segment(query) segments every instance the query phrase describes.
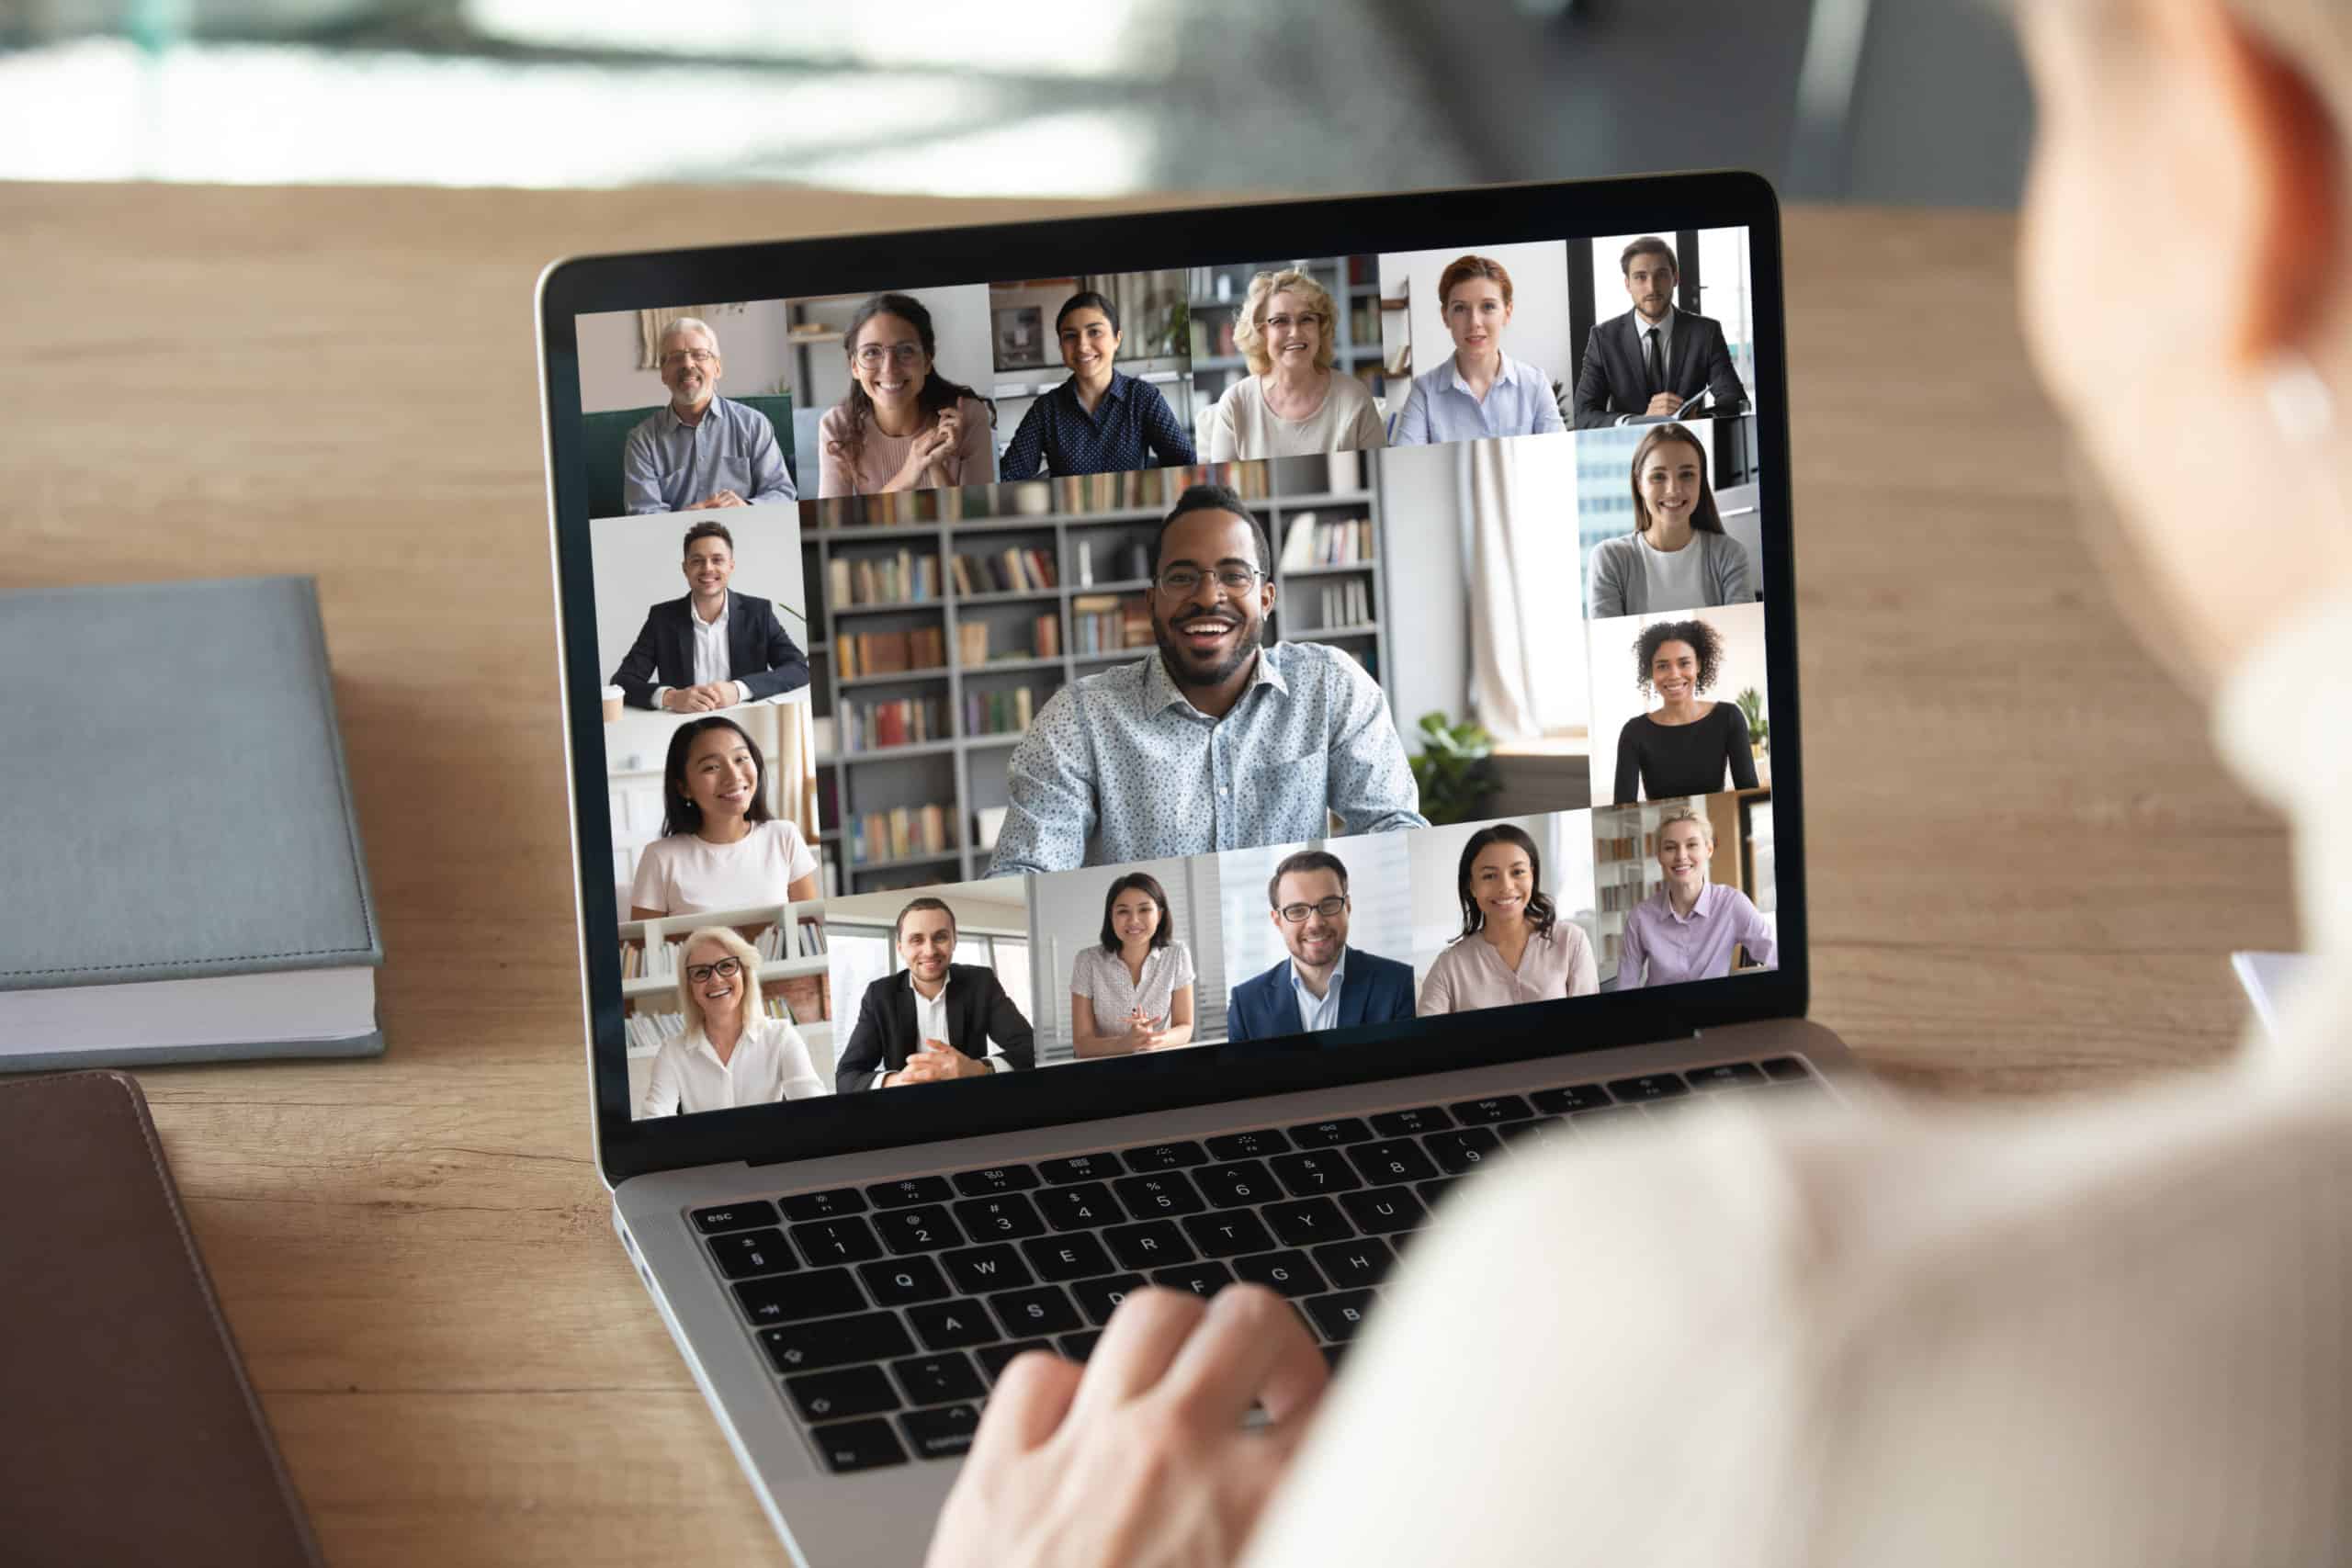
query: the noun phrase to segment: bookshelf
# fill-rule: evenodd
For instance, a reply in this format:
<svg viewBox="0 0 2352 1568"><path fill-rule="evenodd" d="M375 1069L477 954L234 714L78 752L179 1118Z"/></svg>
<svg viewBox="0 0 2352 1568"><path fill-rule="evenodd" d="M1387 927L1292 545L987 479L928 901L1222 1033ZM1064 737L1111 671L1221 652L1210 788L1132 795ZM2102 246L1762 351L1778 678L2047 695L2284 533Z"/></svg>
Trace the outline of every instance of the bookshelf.
<svg viewBox="0 0 2352 1568"><path fill-rule="evenodd" d="M1291 264L1240 264L1190 269L1187 281L1192 335L1194 407L1204 410L1215 403L1235 378L1248 373L1245 361L1232 343L1231 328L1245 299L1251 276L1273 265L1295 265L1329 291L1338 308L1335 368L1363 379L1376 398L1383 394L1382 308L1374 257L1367 256L1321 258Z"/></svg>
<svg viewBox="0 0 2352 1568"><path fill-rule="evenodd" d="M1152 649L1144 554L1167 508L1186 485L1213 478L1238 489L1268 528L1276 558L1273 635L1340 646L1378 676L1387 668L1385 552L1365 454L1347 453L1259 462L1150 470L806 503L802 533L819 728L819 780L831 891L843 896L984 876L992 852L978 843L978 816L1006 806L1009 759L1035 713L1067 682L1143 657ZM899 662L894 642L844 644L841 638L899 635L944 661L927 668L873 670ZM885 744L872 716L887 705L905 704L892 741ZM858 597L888 580L927 596L891 600ZM1002 575L955 570L957 556L989 560ZM901 812L906 838L861 829ZM1021 576L1013 580L1005 552L1018 552ZM845 581L854 603L836 603Z"/></svg>

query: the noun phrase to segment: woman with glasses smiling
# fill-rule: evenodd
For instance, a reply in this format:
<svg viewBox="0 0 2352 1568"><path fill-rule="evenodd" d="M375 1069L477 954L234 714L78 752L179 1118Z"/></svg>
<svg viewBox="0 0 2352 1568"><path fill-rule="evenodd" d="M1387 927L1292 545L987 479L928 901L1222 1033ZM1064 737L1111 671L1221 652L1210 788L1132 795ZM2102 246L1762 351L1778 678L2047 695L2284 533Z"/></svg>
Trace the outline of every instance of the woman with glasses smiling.
<svg viewBox="0 0 2352 1568"><path fill-rule="evenodd" d="M946 379L935 369L936 339L931 315L922 302L909 295L885 292L865 301L852 317L843 337L852 386L842 401L826 413L820 424L820 496L824 498L993 482L997 476L990 407L973 389Z"/></svg>
<svg viewBox="0 0 2352 1568"><path fill-rule="evenodd" d="M1235 338L1250 373L1230 385L1210 412L1206 434L1207 461L1224 462L1380 447L1385 445L1384 425L1370 391L1361 380L1335 370L1336 306L1331 295L1304 271L1287 269L1256 274L1235 322Z"/></svg>
<svg viewBox="0 0 2352 1568"><path fill-rule="evenodd" d="M685 1028L661 1046L637 1113L640 1119L821 1096L825 1091L806 1043L788 1018L768 1017L763 1010L754 950L733 930L717 926L695 930L682 945L678 974L678 1002Z"/></svg>

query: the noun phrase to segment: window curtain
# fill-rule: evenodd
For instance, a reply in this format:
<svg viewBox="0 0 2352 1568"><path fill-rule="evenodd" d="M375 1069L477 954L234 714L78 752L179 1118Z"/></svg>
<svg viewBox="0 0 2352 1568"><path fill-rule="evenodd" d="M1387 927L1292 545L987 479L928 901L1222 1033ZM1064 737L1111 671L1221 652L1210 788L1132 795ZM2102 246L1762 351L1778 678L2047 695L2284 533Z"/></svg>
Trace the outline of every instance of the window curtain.
<svg viewBox="0 0 2352 1568"><path fill-rule="evenodd" d="M640 337L639 369L659 371L662 335L673 322L684 318L694 317L711 324L716 333L716 318L723 312L741 310L742 306L716 304L638 310Z"/></svg>
<svg viewBox="0 0 2352 1568"><path fill-rule="evenodd" d="M811 847L819 846L818 795L810 703L803 698L783 703L764 705L760 711L766 716L768 733L762 738L776 797L771 807L778 815L794 820Z"/></svg>
<svg viewBox="0 0 2352 1568"><path fill-rule="evenodd" d="M1465 574L1472 585L1470 707L1473 716L1499 740L1529 739L1542 734L1534 695L1538 678L1530 657L1532 616L1579 614L1578 605L1559 603L1563 592L1573 601L1577 584L1531 581L1516 545L1521 503L1507 450L1513 443L1487 441L1455 446L1463 465ZM1548 521L1555 526L1576 529L1574 512Z"/></svg>

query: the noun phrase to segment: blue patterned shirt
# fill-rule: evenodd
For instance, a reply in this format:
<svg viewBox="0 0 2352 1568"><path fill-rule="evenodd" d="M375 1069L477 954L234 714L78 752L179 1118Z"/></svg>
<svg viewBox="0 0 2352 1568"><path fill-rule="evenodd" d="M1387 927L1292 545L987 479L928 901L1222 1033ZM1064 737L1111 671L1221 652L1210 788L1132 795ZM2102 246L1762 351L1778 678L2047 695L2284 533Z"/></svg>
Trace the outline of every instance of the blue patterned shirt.
<svg viewBox="0 0 2352 1568"><path fill-rule="evenodd" d="M1041 457L1049 472L1057 476L1125 472L1151 467L1193 465L1197 460L1193 445L1158 389L1126 374L1115 371L1094 412L1085 411L1075 391L1075 377L1038 397L1023 416L1000 463L1000 478L1006 481L1035 478Z"/></svg>
<svg viewBox="0 0 2352 1568"><path fill-rule="evenodd" d="M1319 839L1329 834L1329 814L1337 813L1350 834L1423 827L1415 780L1381 690L1357 661L1328 644L1279 642L1259 650L1250 683L1222 720L1202 714L1182 694L1156 649L1136 662L1075 681L1048 700L1008 762L1009 806L989 874L1038 873Z"/></svg>
<svg viewBox="0 0 2352 1568"><path fill-rule="evenodd" d="M1548 378L1543 370L1506 355L1483 402L1470 393L1459 378L1455 355L1450 355L1438 367L1416 378L1389 436L1392 446L1562 432L1566 429Z"/></svg>
<svg viewBox="0 0 2352 1568"><path fill-rule="evenodd" d="M686 425L667 403L629 431L622 454L625 511L636 514L680 511L725 488L750 504L794 502L797 491L769 418L751 407L715 395L697 424Z"/></svg>

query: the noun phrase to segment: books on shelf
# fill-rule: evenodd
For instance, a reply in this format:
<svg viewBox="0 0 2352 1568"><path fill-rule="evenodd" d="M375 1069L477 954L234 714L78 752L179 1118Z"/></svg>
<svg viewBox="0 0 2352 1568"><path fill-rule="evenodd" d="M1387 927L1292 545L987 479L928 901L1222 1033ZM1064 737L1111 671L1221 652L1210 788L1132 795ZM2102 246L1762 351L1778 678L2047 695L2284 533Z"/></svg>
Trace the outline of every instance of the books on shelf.
<svg viewBox="0 0 2352 1568"><path fill-rule="evenodd" d="M944 701L937 697L905 697L881 701L854 701L846 697L840 701L837 729L843 753L863 753L949 739Z"/></svg>
<svg viewBox="0 0 2352 1568"><path fill-rule="evenodd" d="M845 823L852 865L906 859L918 854L940 853L955 850L953 809L936 805L866 813Z"/></svg>
<svg viewBox="0 0 2352 1568"><path fill-rule="evenodd" d="M1318 567L1369 565L1376 561L1371 519L1322 519L1313 513L1300 513L1290 519L1283 539L1280 567L1286 572Z"/></svg>
<svg viewBox="0 0 2352 1568"><path fill-rule="evenodd" d="M1154 641L1148 603L1140 596L1124 599L1117 595L1081 595L1071 602L1072 639L1074 651L1080 656L1114 652L1129 648L1150 647Z"/></svg>
<svg viewBox="0 0 2352 1568"><path fill-rule="evenodd" d="M967 513L967 491L956 488L917 490L858 496L827 498L801 504L814 507L817 527L827 530L921 525L925 523L960 521Z"/></svg>
<svg viewBox="0 0 2352 1568"><path fill-rule="evenodd" d="M842 634L834 638L839 678L844 680L880 675L937 670L946 667L944 629L936 626L893 631Z"/></svg>
<svg viewBox="0 0 2352 1568"><path fill-rule="evenodd" d="M1009 548L988 554L960 554L954 558L953 570L956 592L962 595L1046 592L1059 586L1052 550L1044 547Z"/></svg>
<svg viewBox="0 0 2352 1568"><path fill-rule="evenodd" d="M1057 512L1072 515L1125 510L1162 511L1191 485L1207 482L1227 483L1247 499L1265 499L1272 491L1266 462L1192 465L941 490L922 490L859 497L829 498L803 504L815 507L816 526L821 531L915 526L929 523L983 519L1037 518L1043 523Z"/></svg>
<svg viewBox="0 0 2352 1568"><path fill-rule="evenodd" d="M967 692L964 700L964 734L968 735L1020 734L1028 731L1034 714L1035 695L1027 686L990 692Z"/></svg>
<svg viewBox="0 0 2352 1568"><path fill-rule="evenodd" d="M1035 658L1053 659L1061 656L1060 619L1057 613L1046 613L1035 617L1033 629L1033 644Z"/></svg>
<svg viewBox="0 0 2352 1568"><path fill-rule="evenodd" d="M833 606L922 603L935 601L942 595L937 556L899 549L893 556L834 557L829 564L829 587Z"/></svg>
<svg viewBox="0 0 2352 1568"><path fill-rule="evenodd" d="M1364 626L1373 621L1369 581L1361 578L1351 578L1344 581L1328 583L1320 592L1321 626L1325 628Z"/></svg>

